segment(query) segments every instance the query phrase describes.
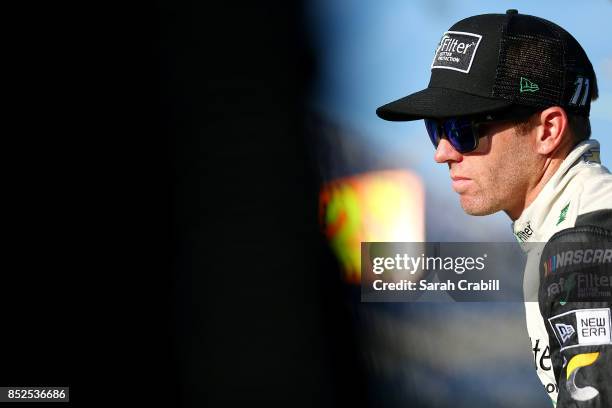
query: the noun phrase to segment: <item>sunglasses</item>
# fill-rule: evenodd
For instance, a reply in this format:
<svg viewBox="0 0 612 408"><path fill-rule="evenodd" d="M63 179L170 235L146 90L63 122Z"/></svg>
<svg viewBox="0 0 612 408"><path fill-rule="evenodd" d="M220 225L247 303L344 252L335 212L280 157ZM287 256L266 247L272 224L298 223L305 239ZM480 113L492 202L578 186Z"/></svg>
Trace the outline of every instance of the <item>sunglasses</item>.
<svg viewBox="0 0 612 408"><path fill-rule="evenodd" d="M429 137L436 149L441 139L445 136L454 149L463 154L473 151L478 147L479 139L487 134L482 130L483 126L491 123L512 120L519 120L526 119L538 111L533 109L529 110L515 110L495 113L491 113L477 117L465 117L451 118L439 120L431 119L425 119L425 124Z"/></svg>

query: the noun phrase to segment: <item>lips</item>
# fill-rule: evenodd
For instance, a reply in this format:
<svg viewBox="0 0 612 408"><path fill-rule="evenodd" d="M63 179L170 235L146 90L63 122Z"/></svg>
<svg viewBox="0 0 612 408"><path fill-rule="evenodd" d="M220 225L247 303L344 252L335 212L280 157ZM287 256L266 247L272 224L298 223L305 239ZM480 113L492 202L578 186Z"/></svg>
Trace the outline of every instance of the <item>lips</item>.
<svg viewBox="0 0 612 408"><path fill-rule="evenodd" d="M452 187L455 192L460 193L464 192L472 181L472 180L466 177L452 175L451 177L452 183Z"/></svg>

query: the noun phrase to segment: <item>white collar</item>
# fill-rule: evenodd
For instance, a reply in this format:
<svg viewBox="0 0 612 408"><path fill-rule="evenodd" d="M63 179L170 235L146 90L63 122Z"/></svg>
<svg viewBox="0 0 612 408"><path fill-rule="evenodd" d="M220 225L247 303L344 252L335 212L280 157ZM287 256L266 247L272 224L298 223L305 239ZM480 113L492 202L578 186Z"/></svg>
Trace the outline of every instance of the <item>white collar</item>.
<svg viewBox="0 0 612 408"><path fill-rule="evenodd" d="M571 179L571 176L566 177L578 162L591 162L600 163L599 153L600 147L598 140L590 139L580 143L571 151L551 178L540 192L532 203L523 211L521 215L516 221L512 223L512 227L515 237L519 243L530 242L542 242L547 240L543 230L543 224L547 216L561 193L565 188Z"/></svg>

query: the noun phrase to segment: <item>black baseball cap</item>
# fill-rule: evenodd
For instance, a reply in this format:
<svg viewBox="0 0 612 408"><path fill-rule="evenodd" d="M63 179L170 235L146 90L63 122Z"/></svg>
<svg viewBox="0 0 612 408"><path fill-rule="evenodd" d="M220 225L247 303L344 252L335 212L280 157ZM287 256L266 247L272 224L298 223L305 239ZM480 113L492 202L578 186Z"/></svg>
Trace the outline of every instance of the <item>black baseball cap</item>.
<svg viewBox="0 0 612 408"><path fill-rule="evenodd" d="M426 118L443 118L474 115L503 110L517 105L542 109L552 106L562 106L567 112L589 117L591 100L597 97L596 77L591 63L582 47L569 33L559 26L542 18L521 14L516 10L509 10L504 14L486 14L469 17L458 22L442 35L431 66L431 78L427 88L382 106L376 110L377 115L383 119L394 121L408 121Z"/></svg>

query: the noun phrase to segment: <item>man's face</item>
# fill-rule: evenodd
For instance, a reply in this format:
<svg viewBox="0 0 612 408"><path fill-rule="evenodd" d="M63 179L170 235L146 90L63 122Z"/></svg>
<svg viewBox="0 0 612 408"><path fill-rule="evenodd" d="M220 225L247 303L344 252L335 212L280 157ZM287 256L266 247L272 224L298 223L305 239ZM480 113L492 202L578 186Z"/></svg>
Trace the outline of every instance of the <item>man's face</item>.
<svg viewBox="0 0 612 408"><path fill-rule="evenodd" d="M452 187L460 196L461 205L465 212L471 215L487 215L503 210L507 212L513 220L519 217L524 207L525 199L534 165L534 148L530 134L518 135L512 122L499 122L480 127L485 136L480 138L478 148L474 151L463 154L456 151L445 137L441 140L436 150L434 158L436 162L448 164L452 181Z"/></svg>

